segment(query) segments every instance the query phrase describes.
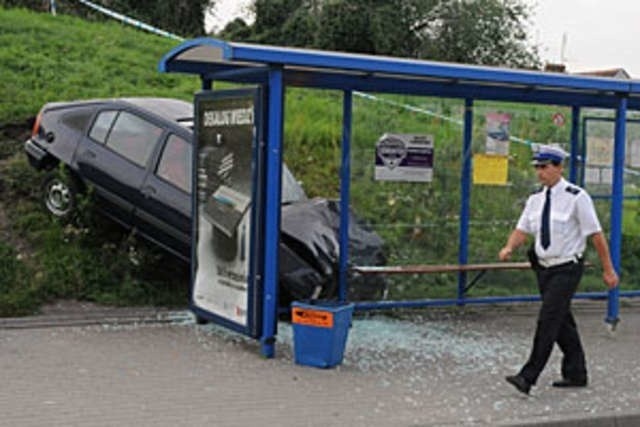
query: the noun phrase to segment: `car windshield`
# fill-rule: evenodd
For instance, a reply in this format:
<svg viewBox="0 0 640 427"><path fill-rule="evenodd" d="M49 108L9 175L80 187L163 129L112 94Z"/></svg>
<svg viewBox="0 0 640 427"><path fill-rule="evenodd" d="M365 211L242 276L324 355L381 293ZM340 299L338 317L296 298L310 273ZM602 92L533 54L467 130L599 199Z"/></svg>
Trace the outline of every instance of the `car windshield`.
<svg viewBox="0 0 640 427"><path fill-rule="evenodd" d="M298 181L297 181L292 173L285 164L283 164L282 173L282 187L281 202L286 204L298 201L306 200L307 198L306 194Z"/></svg>

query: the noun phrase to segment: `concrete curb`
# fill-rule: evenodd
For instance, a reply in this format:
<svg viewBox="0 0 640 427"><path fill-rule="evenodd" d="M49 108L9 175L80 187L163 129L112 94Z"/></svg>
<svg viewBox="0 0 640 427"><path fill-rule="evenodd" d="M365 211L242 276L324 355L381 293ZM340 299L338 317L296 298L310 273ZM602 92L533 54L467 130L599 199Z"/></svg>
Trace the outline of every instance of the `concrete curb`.
<svg viewBox="0 0 640 427"><path fill-rule="evenodd" d="M616 412L601 414L588 418L584 417L566 418L551 420L535 420L514 424L501 424L502 427L591 427L635 427L640 426L640 412L635 412L629 413L622 413Z"/></svg>

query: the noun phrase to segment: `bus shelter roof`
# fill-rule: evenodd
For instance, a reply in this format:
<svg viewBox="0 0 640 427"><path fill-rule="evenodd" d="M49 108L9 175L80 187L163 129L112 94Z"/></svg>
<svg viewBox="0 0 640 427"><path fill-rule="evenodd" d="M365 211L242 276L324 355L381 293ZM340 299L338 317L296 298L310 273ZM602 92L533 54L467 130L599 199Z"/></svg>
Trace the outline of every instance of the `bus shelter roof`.
<svg viewBox="0 0 640 427"><path fill-rule="evenodd" d="M158 67L160 72L180 72L200 75L204 79L244 83L265 83L270 68L275 67L283 69L284 84L290 86L386 93L400 93L417 95L533 103L599 108L616 108L621 98L627 98L628 109L640 109L640 81L481 66L468 65L422 60L241 43L228 42L211 38L198 38L183 42L163 56Z"/></svg>

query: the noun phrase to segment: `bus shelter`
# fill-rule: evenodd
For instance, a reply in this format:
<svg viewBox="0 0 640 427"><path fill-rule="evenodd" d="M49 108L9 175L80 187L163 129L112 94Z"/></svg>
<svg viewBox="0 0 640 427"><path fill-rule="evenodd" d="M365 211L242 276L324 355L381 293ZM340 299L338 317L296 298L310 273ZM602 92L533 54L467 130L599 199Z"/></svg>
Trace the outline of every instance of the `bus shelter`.
<svg viewBox="0 0 640 427"><path fill-rule="evenodd" d="M184 42L164 55L159 64L159 71L195 74L201 78L203 92L211 92L213 81L254 85L260 88L264 106L262 117L264 132L261 136L263 168L258 190L261 207L256 221L260 235L260 243L256 245L253 281L258 291L250 306L254 313L255 328L252 334L260 340L263 354L268 358L274 356L278 305L278 247L279 241L284 95L286 86L337 90L343 92L342 143L342 162L340 170L340 209L339 295L341 300L345 300L348 263L348 218L350 195L350 159L352 116L352 96L354 91L455 98L464 100L463 153L470 153L471 145L474 100L484 100L569 106L572 112L569 169L569 181L578 182L581 150L579 137L581 108L609 109L615 112L610 218L610 246L612 259L617 272L621 267L622 216L626 127L627 110L640 110L640 82L613 79L446 63L409 59L228 42L210 38L198 38ZM362 302L356 304L356 310L462 304L538 300L538 296L470 298L464 298L465 268L468 258L468 246L472 159L465 155L460 176L460 202L458 254L459 270L458 298L451 300L425 300ZM622 292L617 288L606 292L577 296L608 298L606 322L614 325L618 319L619 296L638 296L637 292Z"/></svg>

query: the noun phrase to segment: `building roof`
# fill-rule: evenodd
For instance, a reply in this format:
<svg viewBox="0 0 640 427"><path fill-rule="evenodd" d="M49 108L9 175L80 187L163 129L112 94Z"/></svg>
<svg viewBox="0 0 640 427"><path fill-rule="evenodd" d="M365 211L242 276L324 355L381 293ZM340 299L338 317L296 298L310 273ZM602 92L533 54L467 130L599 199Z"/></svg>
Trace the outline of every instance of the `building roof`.
<svg viewBox="0 0 640 427"><path fill-rule="evenodd" d="M630 80L631 76L622 68L610 68L612 69L596 70L579 72L574 74L579 75L601 77L616 78L621 79L625 79Z"/></svg>

